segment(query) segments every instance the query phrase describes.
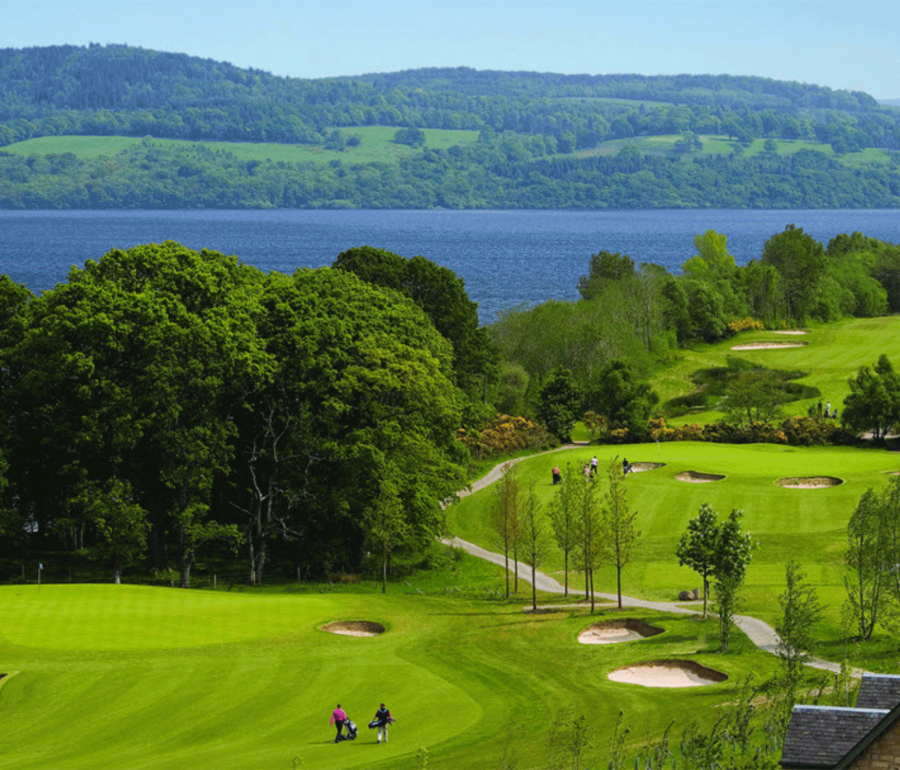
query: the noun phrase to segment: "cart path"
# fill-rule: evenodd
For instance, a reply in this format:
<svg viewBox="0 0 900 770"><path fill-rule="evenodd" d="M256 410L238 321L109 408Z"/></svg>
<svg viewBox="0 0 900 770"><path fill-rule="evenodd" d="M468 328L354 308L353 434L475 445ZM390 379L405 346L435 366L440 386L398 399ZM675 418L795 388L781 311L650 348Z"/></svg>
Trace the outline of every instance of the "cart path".
<svg viewBox="0 0 900 770"><path fill-rule="evenodd" d="M774 629L762 620L748 616L735 615L735 625L761 650L775 655L780 640ZM651 601L622 595L622 607L632 607L645 610L681 614L698 614L696 609L684 607L683 603ZM505 555L493 552L457 537L441 539L445 545L461 548L472 555L500 566L505 566ZM490 472L456 495L461 498L486 487L498 480L503 474L503 468L508 463L502 463L492 468ZM540 571L535 570L535 585L538 590L549 593L565 593L565 587L553 578ZM840 664L818 658L810 657L806 665L837 674L841 669ZM517 572L519 577L530 584L531 569L528 565L509 559L509 570ZM617 594L595 592L594 597L597 601L618 603ZM567 444L543 454L579 447L586 447L586 443ZM860 669L852 669L851 674L859 678L866 672ZM533 455L528 458L518 458L509 462L514 463L540 455Z"/></svg>

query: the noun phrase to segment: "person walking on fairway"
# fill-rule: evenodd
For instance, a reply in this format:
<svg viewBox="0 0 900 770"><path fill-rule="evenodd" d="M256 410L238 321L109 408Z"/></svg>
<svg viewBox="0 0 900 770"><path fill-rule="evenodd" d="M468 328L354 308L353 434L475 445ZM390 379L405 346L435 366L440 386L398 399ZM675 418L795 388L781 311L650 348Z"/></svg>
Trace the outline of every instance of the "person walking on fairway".
<svg viewBox="0 0 900 770"><path fill-rule="evenodd" d="M338 702L336 709L333 711L330 724L335 725L337 731L334 743L339 743L342 739L342 729L348 717Z"/></svg>
<svg viewBox="0 0 900 770"><path fill-rule="evenodd" d="M388 725L395 721L386 707L384 703L381 703L379 708L376 712L375 716L369 726L370 728L377 727L377 742L381 743L383 737L386 744L388 741Z"/></svg>

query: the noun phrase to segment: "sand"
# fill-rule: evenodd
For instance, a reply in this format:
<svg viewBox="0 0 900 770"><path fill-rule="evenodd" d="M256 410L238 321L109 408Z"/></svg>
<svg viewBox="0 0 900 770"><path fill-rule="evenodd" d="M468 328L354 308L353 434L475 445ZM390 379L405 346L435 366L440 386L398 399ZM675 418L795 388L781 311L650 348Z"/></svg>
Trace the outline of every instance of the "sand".
<svg viewBox="0 0 900 770"><path fill-rule="evenodd" d="M635 641L662 633L663 629L652 626L636 619L617 619L594 624L579 634L578 641L583 644L606 644Z"/></svg>
<svg viewBox="0 0 900 770"><path fill-rule="evenodd" d="M639 685L647 687L668 688L706 686L727 680L728 676L690 661L651 661L646 663L618 669L609 674L608 678L613 681Z"/></svg>
<svg viewBox="0 0 900 770"><path fill-rule="evenodd" d="M630 463L632 472L645 472L666 466L665 463L641 462Z"/></svg>
<svg viewBox="0 0 900 770"><path fill-rule="evenodd" d="M804 335L808 333L806 330L779 330L773 333L779 334L788 335Z"/></svg>
<svg viewBox="0 0 900 770"><path fill-rule="evenodd" d="M363 637L373 637L384 633L385 629L381 624L370 621L338 621L330 623L322 627L322 630L331 633L341 635Z"/></svg>
<svg viewBox="0 0 900 770"><path fill-rule="evenodd" d="M731 350L775 349L782 348L797 348L807 346L808 342L753 342L732 346Z"/></svg>
<svg viewBox="0 0 900 770"><path fill-rule="evenodd" d="M692 483L705 483L712 482L724 479L725 475L702 473L692 471L689 471L678 474L675 478L680 481Z"/></svg>
<svg viewBox="0 0 900 770"><path fill-rule="evenodd" d="M780 486L789 488L806 489L810 489L827 488L840 485L844 482L839 478L824 476L818 477L795 477L779 479L776 483Z"/></svg>

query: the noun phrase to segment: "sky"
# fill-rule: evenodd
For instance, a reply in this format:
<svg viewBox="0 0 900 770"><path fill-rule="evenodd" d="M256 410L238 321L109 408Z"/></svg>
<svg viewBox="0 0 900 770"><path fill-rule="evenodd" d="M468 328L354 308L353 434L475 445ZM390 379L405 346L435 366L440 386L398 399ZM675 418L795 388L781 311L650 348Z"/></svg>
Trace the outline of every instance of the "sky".
<svg viewBox="0 0 900 770"><path fill-rule="evenodd" d="M283 76L315 78L427 67L457 67L583 74L717 74L750 75L867 92L878 99L900 99L900 28L897 0L764 0L449 0L242 0L0 0L0 49L63 44L117 43L214 59Z"/></svg>

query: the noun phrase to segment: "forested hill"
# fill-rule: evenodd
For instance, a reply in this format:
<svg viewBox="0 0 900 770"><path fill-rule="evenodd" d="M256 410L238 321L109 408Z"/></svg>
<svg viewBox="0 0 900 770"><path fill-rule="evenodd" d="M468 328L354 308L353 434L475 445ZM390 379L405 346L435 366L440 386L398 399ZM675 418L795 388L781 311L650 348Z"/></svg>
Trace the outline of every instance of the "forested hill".
<svg viewBox="0 0 900 770"><path fill-rule="evenodd" d="M640 208L663 207L900 207L900 112L863 93L753 77L713 76L568 75L447 68L313 80L283 77L201 58L116 45L92 45L0 50L0 207L369 207ZM92 143L88 151L66 137L143 137L141 144ZM255 144L253 154L234 145L210 145L214 142ZM148 140L184 140L181 146Z"/></svg>

